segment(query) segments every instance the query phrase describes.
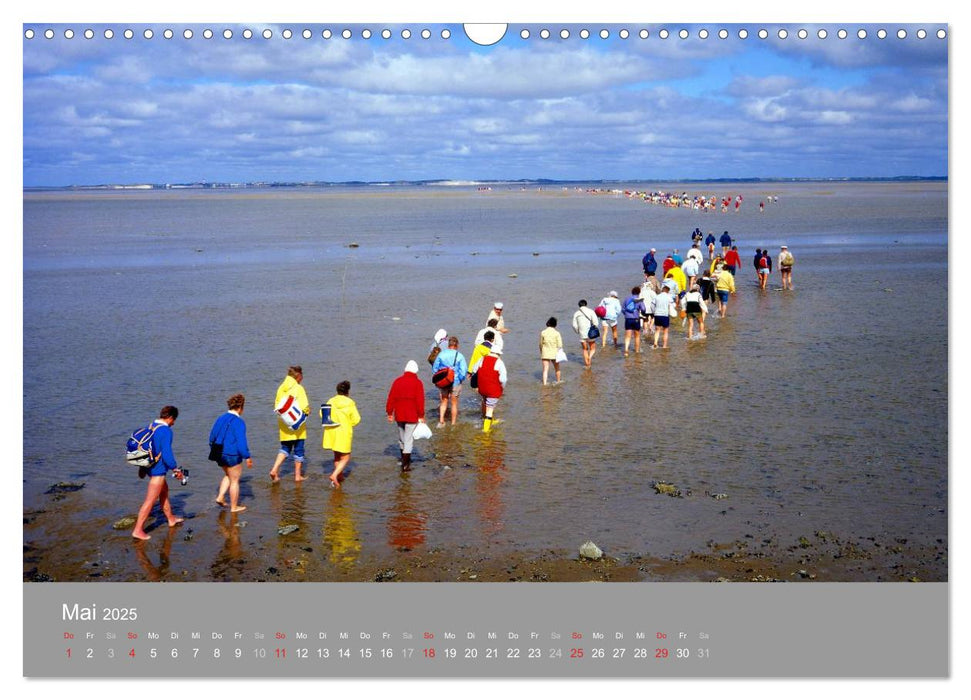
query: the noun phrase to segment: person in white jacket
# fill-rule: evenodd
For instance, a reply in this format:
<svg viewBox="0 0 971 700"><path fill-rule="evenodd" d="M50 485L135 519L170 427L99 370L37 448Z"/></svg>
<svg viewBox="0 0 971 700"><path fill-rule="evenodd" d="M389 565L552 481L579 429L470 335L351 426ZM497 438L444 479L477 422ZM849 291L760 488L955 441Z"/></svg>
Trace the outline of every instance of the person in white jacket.
<svg viewBox="0 0 971 700"><path fill-rule="evenodd" d="M692 338L694 331L694 324L696 320L699 324L699 331L701 339L705 337L705 318L708 312L706 303L700 291L700 286L696 284L689 288L691 289L682 297L681 304L682 311L685 311L688 323L687 334L687 338Z"/></svg>

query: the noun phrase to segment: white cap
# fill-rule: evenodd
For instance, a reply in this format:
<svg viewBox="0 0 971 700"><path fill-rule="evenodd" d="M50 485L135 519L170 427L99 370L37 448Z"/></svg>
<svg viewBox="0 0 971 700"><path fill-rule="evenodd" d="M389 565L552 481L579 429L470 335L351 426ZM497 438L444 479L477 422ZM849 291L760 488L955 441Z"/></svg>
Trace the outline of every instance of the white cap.
<svg viewBox="0 0 971 700"><path fill-rule="evenodd" d="M409 360L406 365L404 372L410 372L416 374L418 373L418 366L417 362L413 360Z"/></svg>
<svg viewBox="0 0 971 700"><path fill-rule="evenodd" d="M494 307L496 309L501 310L503 307L503 303L501 302L495 302Z"/></svg>
<svg viewBox="0 0 971 700"><path fill-rule="evenodd" d="M611 292L610 290L609 296L616 297L618 297L618 295L617 291L613 290Z"/></svg>

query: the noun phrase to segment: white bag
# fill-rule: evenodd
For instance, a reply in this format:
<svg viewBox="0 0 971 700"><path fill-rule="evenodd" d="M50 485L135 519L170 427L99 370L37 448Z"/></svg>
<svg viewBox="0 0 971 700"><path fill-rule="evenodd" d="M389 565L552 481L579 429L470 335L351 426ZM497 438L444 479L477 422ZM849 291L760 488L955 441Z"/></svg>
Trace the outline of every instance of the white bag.
<svg viewBox="0 0 971 700"><path fill-rule="evenodd" d="M426 439L432 437L432 432L427 424L428 423L418 423L412 435L413 439Z"/></svg>
<svg viewBox="0 0 971 700"><path fill-rule="evenodd" d="M564 362L568 361L567 355L563 349L559 348L557 351L555 359L556 362Z"/></svg>

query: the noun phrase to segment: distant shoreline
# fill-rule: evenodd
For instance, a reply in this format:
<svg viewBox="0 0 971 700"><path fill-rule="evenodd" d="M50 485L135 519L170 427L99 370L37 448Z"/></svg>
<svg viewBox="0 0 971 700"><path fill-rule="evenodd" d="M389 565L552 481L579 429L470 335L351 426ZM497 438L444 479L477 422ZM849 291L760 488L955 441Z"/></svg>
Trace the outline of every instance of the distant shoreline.
<svg viewBox="0 0 971 700"><path fill-rule="evenodd" d="M67 191L123 191L241 189L309 188L350 187L473 187L496 186L552 186L607 185L625 183L705 184L811 183L924 182L948 182L948 176L897 176L893 177L853 177L723 178L699 179L602 179L580 180L527 179L511 180L462 180L440 179L433 180L363 181L330 182L324 181L300 182L251 182L241 183L219 182L169 183L128 183L89 185L41 186L23 186L23 192Z"/></svg>

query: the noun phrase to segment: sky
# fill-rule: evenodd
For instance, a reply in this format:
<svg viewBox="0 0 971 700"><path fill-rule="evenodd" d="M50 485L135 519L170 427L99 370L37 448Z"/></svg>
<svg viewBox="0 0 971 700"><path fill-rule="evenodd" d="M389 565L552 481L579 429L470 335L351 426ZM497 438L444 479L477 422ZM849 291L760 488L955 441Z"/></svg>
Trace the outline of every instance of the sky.
<svg viewBox="0 0 971 700"><path fill-rule="evenodd" d="M42 186L195 182L564 179L703 179L714 178L943 176L948 170L948 40L935 36L941 25L890 25L891 35L878 39L879 25L512 24L500 42L486 48L470 41L460 25L408 24L26 24L23 42L23 185ZM894 33L902 26L909 34L902 40ZM805 40L795 34L802 27L810 33Z"/></svg>

